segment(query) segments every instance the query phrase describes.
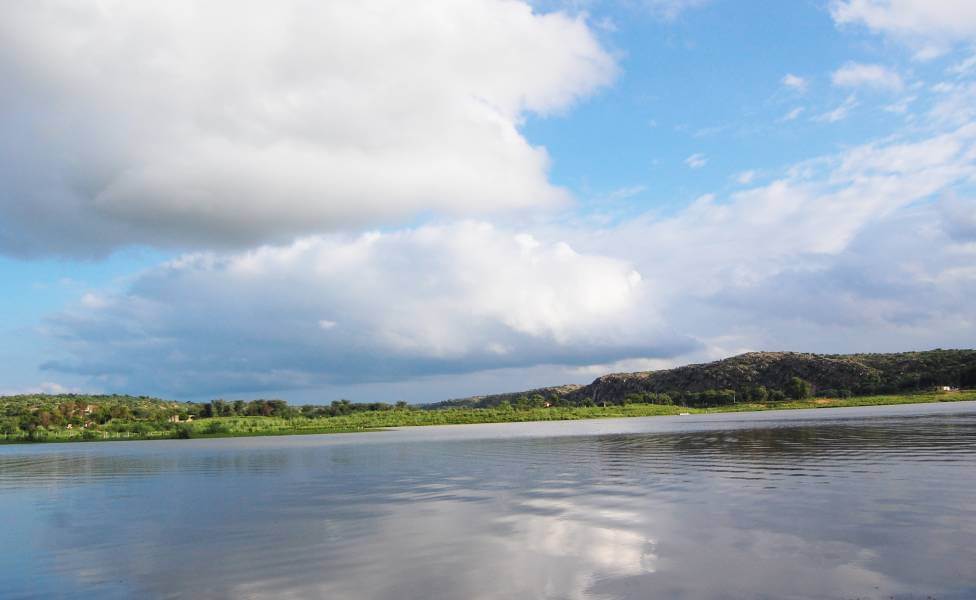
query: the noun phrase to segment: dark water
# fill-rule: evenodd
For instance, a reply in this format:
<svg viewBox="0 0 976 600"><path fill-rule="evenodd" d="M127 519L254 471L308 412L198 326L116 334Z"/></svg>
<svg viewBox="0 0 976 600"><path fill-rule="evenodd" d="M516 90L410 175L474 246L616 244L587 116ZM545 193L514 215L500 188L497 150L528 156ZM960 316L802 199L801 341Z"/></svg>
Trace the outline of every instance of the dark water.
<svg viewBox="0 0 976 600"><path fill-rule="evenodd" d="M356 435L0 447L0 597L197 598L773 598L976 598L976 403L736 415L431 428Z"/></svg>

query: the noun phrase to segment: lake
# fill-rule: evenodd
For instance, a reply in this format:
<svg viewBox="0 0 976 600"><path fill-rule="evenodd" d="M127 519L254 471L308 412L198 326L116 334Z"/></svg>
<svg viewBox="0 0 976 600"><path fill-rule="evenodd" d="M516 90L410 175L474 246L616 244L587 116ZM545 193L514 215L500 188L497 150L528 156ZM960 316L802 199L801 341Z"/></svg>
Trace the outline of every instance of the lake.
<svg viewBox="0 0 976 600"><path fill-rule="evenodd" d="M0 446L0 595L4 598L63 597L134 598L368 598L372 599L491 598L908 598L976 599L976 402L586 421L431 427L372 433L290 437Z"/></svg>

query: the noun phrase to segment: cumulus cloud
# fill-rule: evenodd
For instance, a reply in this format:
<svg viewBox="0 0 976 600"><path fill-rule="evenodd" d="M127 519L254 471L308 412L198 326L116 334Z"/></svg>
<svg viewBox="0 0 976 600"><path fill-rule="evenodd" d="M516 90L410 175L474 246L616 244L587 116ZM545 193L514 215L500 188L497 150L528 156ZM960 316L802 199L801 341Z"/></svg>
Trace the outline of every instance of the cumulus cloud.
<svg viewBox="0 0 976 600"><path fill-rule="evenodd" d="M968 0L835 0L830 8L834 21L841 25L862 25L875 32L885 34L911 45L918 51L920 58L929 58L945 52L952 43L971 41L976 35L976 4Z"/></svg>
<svg viewBox="0 0 976 600"><path fill-rule="evenodd" d="M700 153L695 153L686 158L684 162L689 168L694 169L698 169L704 167L708 163L707 159L705 155Z"/></svg>
<svg viewBox="0 0 976 600"><path fill-rule="evenodd" d="M976 310L968 300L976 291L976 247L968 239L974 208L971 200L933 200L976 178L976 123L952 131L916 140L888 140L859 146L838 154L799 163L768 184L740 191L725 197L706 195L678 214L664 218L653 212L609 230L580 237L579 248L611 255L641 257L635 261L664 321L677 331L700 339L707 348L719 346L718 356L743 349L892 350L933 345L967 345L976 333Z"/></svg>
<svg viewBox="0 0 976 600"><path fill-rule="evenodd" d="M443 0L418 5L384 0L344 3L173 0L161 2L39 0L3 5L0 28L0 251L15 254L99 254L124 244L239 245L293 240L293 236L367 224L388 223L426 211L458 215L551 206L567 201L567 192L548 183L546 150L530 145L517 130L526 113L555 114L613 79L617 67L583 19L560 13L538 14L523 2L492 0Z"/></svg>
<svg viewBox="0 0 976 600"><path fill-rule="evenodd" d="M722 196L706 195L674 214L648 213L609 227L595 228L586 224L540 226L532 236L470 221L352 237L318 236L244 253L188 255L144 274L123 294L98 293L49 320L48 329L64 353L48 369L133 379L153 389L182 394L394 380L530 365L562 365L554 384L566 376L566 366L639 364L641 358L714 358L745 349L884 350L969 343L976 333L976 268L972 200L951 193L976 178L976 123L920 139L887 139L793 165L770 182Z"/></svg>
<svg viewBox="0 0 976 600"><path fill-rule="evenodd" d="M881 65L850 62L835 71L832 75L832 82L835 86L852 88L861 87L866 87L890 91L901 91L904 87L904 83L900 75L896 72Z"/></svg>
<svg viewBox="0 0 976 600"><path fill-rule="evenodd" d="M645 297L640 275L626 261L576 252L567 243L546 241L473 221L386 233L369 233L357 237L319 236L233 255L192 254L142 274L125 294L108 294L97 305L83 304L50 320L48 329L68 355L47 367L77 373L133 377L154 388L180 394L233 389L277 389L335 383L394 380L406 377L548 363L575 364L673 352L690 347L689 342L666 334L653 309L653 299Z"/></svg>

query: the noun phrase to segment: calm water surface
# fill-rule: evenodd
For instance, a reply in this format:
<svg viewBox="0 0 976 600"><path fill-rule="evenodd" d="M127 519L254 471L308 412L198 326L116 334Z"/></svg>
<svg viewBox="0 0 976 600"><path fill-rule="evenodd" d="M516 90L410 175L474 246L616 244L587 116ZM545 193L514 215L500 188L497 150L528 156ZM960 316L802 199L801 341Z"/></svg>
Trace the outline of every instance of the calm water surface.
<svg viewBox="0 0 976 600"><path fill-rule="evenodd" d="M199 598L886 598L976 599L976 402L932 405L644 419L422 428L372 434L0 447L0 597Z"/></svg>

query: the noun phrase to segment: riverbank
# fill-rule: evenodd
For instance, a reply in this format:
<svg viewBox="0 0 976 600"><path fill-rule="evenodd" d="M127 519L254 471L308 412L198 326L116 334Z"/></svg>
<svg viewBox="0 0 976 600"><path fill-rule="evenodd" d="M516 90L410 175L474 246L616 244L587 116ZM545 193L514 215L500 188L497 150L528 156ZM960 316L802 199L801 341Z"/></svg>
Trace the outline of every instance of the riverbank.
<svg viewBox="0 0 976 600"><path fill-rule="evenodd" d="M976 391L961 391L841 398L815 398L797 401L758 403L742 403L710 408L693 408L682 406L646 404L630 404L601 407L558 407L517 409L509 408L453 408L437 410L422 410L407 407L394 410L366 411L330 417L298 417L290 418L254 416L205 418L182 424L172 429L145 431L59 430L35 432L33 440L25 433L3 435L0 443L21 443L144 440L322 434L373 431L393 427L594 419L736 412L853 407L976 400Z"/></svg>

